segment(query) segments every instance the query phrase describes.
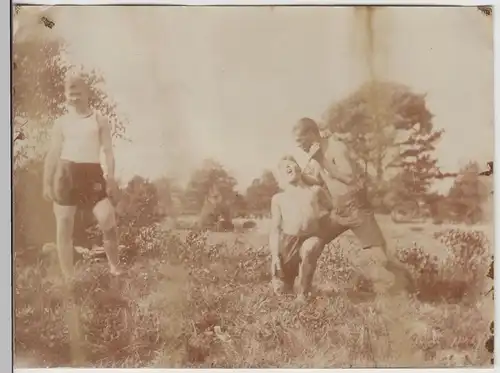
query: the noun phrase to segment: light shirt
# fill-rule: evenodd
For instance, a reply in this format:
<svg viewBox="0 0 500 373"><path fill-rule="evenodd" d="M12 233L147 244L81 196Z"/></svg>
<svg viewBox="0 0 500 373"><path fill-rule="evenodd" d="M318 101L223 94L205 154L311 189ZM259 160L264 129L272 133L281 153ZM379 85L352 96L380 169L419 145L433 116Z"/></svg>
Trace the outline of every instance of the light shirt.
<svg viewBox="0 0 500 373"><path fill-rule="evenodd" d="M97 115L94 111L89 117L81 117L74 114L70 114L66 115L60 119L58 125L60 125L63 139L61 154L60 158L64 160L71 161L77 163L100 163L101 146L100 137L100 127L97 119Z"/></svg>

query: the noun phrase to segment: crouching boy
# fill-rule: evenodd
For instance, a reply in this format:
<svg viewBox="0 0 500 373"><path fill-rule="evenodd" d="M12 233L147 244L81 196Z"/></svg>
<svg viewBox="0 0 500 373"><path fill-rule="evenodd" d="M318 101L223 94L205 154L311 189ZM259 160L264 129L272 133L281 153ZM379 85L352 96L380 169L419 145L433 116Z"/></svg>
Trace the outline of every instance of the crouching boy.
<svg viewBox="0 0 500 373"><path fill-rule="evenodd" d="M285 156L279 161L278 172L283 191L274 195L271 204L271 227L269 243L272 259L272 282L275 293L279 294L293 291L295 281L298 276L298 300L305 301L311 289L312 281L318 259L324 246L324 240L320 239L319 234L328 222L329 212L332 208L331 202L324 190L318 185L308 185L303 181L301 169L294 158L290 156Z"/></svg>

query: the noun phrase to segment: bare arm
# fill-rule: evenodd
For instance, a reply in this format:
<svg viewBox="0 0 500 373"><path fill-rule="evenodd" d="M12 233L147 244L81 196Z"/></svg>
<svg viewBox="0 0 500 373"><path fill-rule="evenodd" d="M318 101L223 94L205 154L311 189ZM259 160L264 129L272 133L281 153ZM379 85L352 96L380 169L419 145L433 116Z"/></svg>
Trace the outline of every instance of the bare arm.
<svg viewBox="0 0 500 373"><path fill-rule="evenodd" d="M113 180L115 175L115 159L113 150L112 145L112 138L111 131L112 133L111 125L108 120L104 117L98 113L98 119L100 126L100 136L101 144L105 156L105 160L107 172L107 178Z"/></svg>
<svg viewBox="0 0 500 373"><path fill-rule="evenodd" d="M282 218L281 209L279 203L279 193L273 196L271 203L271 223L269 241L269 246L271 253L272 257L278 257L279 253L279 248L281 229Z"/></svg>
<svg viewBox="0 0 500 373"><path fill-rule="evenodd" d="M55 172L57 163L59 159L61 153L63 141L63 136L60 121L56 121L52 129L50 140L49 149L45 158L44 165L44 186L51 186Z"/></svg>
<svg viewBox="0 0 500 373"><path fill-rule="evenodd" d="M324 188L318 187L317 188L317 196L319 205L329 211L333 209L333 206L331 198L329 194Z"/></svg>
<svg viewBox="0 0 500 373"><path fill-rule="evenodd" d="M319 163L314 161L314 163L308 163L308 165L303 169L302 174L302 179L305 184L310 186L317 185L322 185L323 181L321 175L321 169L320 171L321 166L318 164Z"/></svg>

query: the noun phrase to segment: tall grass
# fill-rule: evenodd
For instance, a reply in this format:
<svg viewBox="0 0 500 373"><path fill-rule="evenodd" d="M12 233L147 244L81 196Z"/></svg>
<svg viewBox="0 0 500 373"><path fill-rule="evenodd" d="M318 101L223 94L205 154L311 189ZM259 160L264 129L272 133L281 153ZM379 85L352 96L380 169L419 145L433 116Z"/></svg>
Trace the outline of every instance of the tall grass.
<svg viewBox="0 0 500 373"><path fill-rule="evenodd" d="M57 261L50 257L41 257L33 264L25 266L19 259L15 271L15 345L17 358L27 354L38 356L40 366L149 367L295 368L477 366L489 365L489 356L484 347L490 322L476 305L482 299L479 293L488 265L485 255L489 243L480 233L442 232L439 236L450 250L447 259L440 262L425 253L424 248L413 247L400 250L400 256L413 272L418 286L417 296L361 300L354 296L360 286L370 289L355 264L356 245L345 236L327 248L320 260L316 281L319 289L309 305L299 307L289 298L274 298L269 285L269 258L266 250L236 248L223 243L209 244L205 232L191 233L182 238L174 232L164 231L159 224L140 229L133 250L124 252L123 260L130 264L128 274L123 278L112 278L107 274L105 262L78 264L79 277L69 299L61 283ZM68 304L70 300L76 311L80 338L75 342L68 327Z"/></svg>

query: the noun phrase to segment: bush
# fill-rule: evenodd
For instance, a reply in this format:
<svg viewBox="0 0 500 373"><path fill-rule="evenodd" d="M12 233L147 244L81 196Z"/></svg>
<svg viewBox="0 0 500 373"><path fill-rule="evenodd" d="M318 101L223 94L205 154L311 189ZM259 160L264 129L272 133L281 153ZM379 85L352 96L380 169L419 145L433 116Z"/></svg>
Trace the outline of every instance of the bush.
<svg viewBox="0 0 500 373"><path fill-rule="evenodd" d="M23 255L22 251L27 249L31 246L39 247L48 242L54 241L55 237L55 220L53 216L52 205L43 199L42 191L43 169L43 160L32 160L26 162L22 168L16 169L13 175L13 237L15 250L15 254Z"/></svg>
<svg viewBox="0 0 500 373"><path fill-rule="evenodd" d="M490 194L490 190L479 176L480 168L476 162L471 162L460 170L460 175L456 179L449 192L447 198L448 206L450 211L456 220L470 225L478 223L486 218L484 206L488 199Z"/></svg>
<svg viewBox="0 0 500 373"><path fill-rule="evenodd" d="M18 265L15 272L16 295L15 336L16 355L28 354L38 356L44 366L66 366L74 364L80 367L88 366L143 367L150 363L165 364L166 359L165 352L169 350L168 365L187 366L205 361L204 351L216 348L218 336L209 337L210 341L203 340L205 331L212 331L217 322L213 320L214 311L224 309L227 314L227 305L215 290L222 284L230 285L230 293L238 298L239 294L234 292L241 283L253 283L258 272L266 273L262 264L267 260L267 254L261 254L232 258L226 245L207 245L207 232L192 232L182 239L178 235L162 230L159 224L140 228L135 241L136 250L124 252L125 259L130 263L129 272L135 274L129 278L115 279L109 276L104 261L87 267L88 263L81 263L78 271L79 277L71 293L65 291L57 269L57 261L39 261L36 266L25 267ZM72 325L83 338L78 341L72 340L68 325ZM225 270L234 268L235 272ZM72 354L76 350L79 356ZM71 324L68 317L73 317Z"/></svg>
<svg viewBox="0 0 500 373"><path fill-rule="evenodd" d="M134 179L121 194L118 219L121 241L127 247L122 256L136 271L138 266L146 266L142 271L147 277L122 282L110 280L106 266L97 264L80 271L81 277L73 293L67 293L63 288L56 252L43 256L40 246L54 240L55 224L49 217L53 216L50 204L44 201L41 194L41 182L42 162L34 162L16 172L14 209L15 261L15 346L19 353L35 351L41 357L44 365L56 366L67 365L75 347L70 338L68 317L79 315L79 331L88 338L76 350L85 353L84 364L99 364L99 360L124 361L140 349L143 360L152 340L159 344L165 343L158 335L158 318L161 313L142 309L139 300L166 276L166 260L161 259L166 246L177 239L162 230L157 222L162 218L156 211L157 199L154 187L147 181ZM101 235L94 221L82 220L79 228L77 219L75 229L86 229L87 238L96 241ZM38 215L40 221L51 222L50 236L37 234L35 220ZM140 256L143 264L139 265L135 260ZM85 261L76 266L87 266L89 262ZM135 286L138 280L141 287ZM35 334L41 337L32 338ZM37 210L36 206L44 207Z"/></svg>
<svg viewBox="0 0 500 373"><path fill-rule="evenodd" d="M437 256L431 255L421 247L416 245L410 248L399 250L397 254L399 260L408 266L413 274L418 298L423 301L447 301L458 302L466 298L475 299L484 288L490 255L490 244L483 233L479 231L465 231L450 229L434 234L436 238L446 245L448 251L446 259L440 261Z"/></svg>
<svg viewBox="0 0 500 373"><path fill-rule="evenodd" d="M77 266L78 279L70 293L66 290L59 273L57 258L54 253L54 260L38 260L36 265L26 266L17 261L15 272L15 346L17 354L33 354L39 357L44 366L67 366L73 364L80 366L94 366L114 364L123 364L129 367L141 367L146 362L155 358L155 350L166 348L176 341L178 334L172 335L163 328L170 324L176 325L177 321L170 319L185 311L176 309L173 314L163 313L170 305L164 305L171 300L166 292L165 283L173 276L180 276L183 280L177 281L172 292L181 292L178 299L184 298L185 273L169 264L167 248L183 244L178 237L161 230L158 225L140 228L135 241L137 250L125 252L125 258L130 264L130 271L135 274L129 278L114 279L109 274L104 260L100 263L81 262ZM72 331L86 337L79 340L71 340ZM145 300L153 294L162 295L156 300ZM141 261L135 260L140 255Z"/></svg>
<svg viewBox="0 0 500 373"><path fill-rule="evenodd" d="M226 244L210 244L208 232L198 231L180 235L165 231L158 224L142 229L137 237L137 250L125 255L133 255L128 276L117 279L108 276L104 261L82 269L80 278L69 301L61 289L50 263L44 262L34 266L16 268L16 359L24 353L41 357L40 365L49 366L76 365L83 367L227 368L311 367L322 368L359 366L370 367L453 365L465 361L466 365L482 364L484 357L474 354L479 344L484 342L489 322L474 307L465 305L430 305L411 300L409 304L390 299L373 302L355 302L337 292L321 293L307 306L298 309L288 298L273 297L269 284L269 255L267 250L242 249ZM351 287L359 282L357 271L349 256L352 249L346 236L338 243L333 243L319 262L318 281L332 283L339 287ZM82 337L79 344L71 343L69 325L78 325ZM72 324L67 323L73 305L77 305ZM70 359L72 351L79 352L79 361Z"/></svg>
<svg viewBox="0 0 500 373"><path fill-rule="evenodd" d="M256 227L257 225L255 221L251 220L247 221L246 221L242 224L242 228L245 229L252 229Z"/></svg>
<svg viewBox="0 0 500 373"><path fill-rule="evenodd" d="M34 264L39 256L35 254L44 244L55 241L56 226L51 204L42 198L43 160L32 160L17 169L14 175L14 201L13 205L14 225L14 252L16 259L28 263ZM155 185L139 176L130 181L124 190L119 191L118 195L112 197L117 203L117 214L120 243L130 249L134 249L137 245L137 238L143 230L155 223L160 222L164 217L158 209L158 197ZM75 215L74 238L74 245L91 248L92 244L102 245L102 234L91 212L81 210Z"/></svg>
<svg viewBox="0 0 500 373"><path fill-rule="evenodd" d="M136 175L128 184L122 192L121 190L119 201L117 205L118 225L120 237L120 243L130 248L135 246L136 240L142 229L160 221L165 217L158 211L159 201L157 191L153 183Z"/></svg>

